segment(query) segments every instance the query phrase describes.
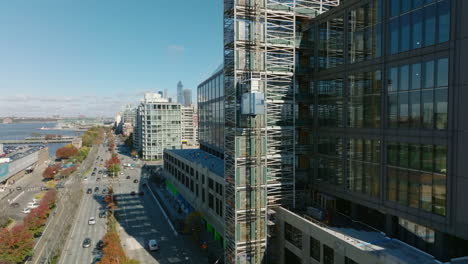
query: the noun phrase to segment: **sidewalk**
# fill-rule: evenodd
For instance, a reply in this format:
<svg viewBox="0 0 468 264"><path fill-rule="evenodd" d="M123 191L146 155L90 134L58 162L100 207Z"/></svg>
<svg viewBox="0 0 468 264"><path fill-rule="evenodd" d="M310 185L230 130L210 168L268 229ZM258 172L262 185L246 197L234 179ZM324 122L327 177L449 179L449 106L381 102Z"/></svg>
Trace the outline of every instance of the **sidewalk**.
<svg viewBox="0 0 468 264"><path fill-rule="evenodd" d="M182 212L178 212L179 205L177 200L175 198L166 188L164 184L158 184L150 180L148 182L148 187L153 191L164 210L179 232L183 229L186 214ZM205 242L208 247L208 249L205 253L208 259L208 263L214 263L220 256L222 259L224 250L219 244L219 241L215 241L213 238L213 234L205 230L200 233L200 241L196 246L202 250L202 241ZM223 263L223 258L222 260L218 263ZM195 241L192 242L196 245Z"/></svg>

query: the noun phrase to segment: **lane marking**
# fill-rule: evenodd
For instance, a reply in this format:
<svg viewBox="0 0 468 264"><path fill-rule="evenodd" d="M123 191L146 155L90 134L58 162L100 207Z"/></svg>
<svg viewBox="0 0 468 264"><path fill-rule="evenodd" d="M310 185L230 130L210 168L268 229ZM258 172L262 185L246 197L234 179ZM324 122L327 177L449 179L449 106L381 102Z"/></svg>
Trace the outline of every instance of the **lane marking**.
<svg viewBox="0 0 468 264"><path fill-rule="evenodd" d="M173 225L171 221L168 217L166 213L160 204L155 195L151 189L148 185L148 182L147 184L147 189L149 189L154 199L159 207L165 218L169 224L174 233L175 236L179 235L178 234Z"/></svg>
<svg viewBox="0 0 468 264"><path fill-rule="evenodd" d="M10 201L10 204L16 201L19 197L25 193L23 190L20 194L19 194L14 198Z"/></svg>

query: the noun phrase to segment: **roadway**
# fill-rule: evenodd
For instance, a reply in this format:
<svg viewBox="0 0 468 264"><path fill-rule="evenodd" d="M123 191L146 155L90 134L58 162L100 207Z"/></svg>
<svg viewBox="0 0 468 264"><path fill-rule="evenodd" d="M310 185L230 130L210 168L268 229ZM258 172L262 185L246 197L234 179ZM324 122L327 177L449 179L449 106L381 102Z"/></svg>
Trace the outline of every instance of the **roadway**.
<svg viewBox="0 0 468 264"><path fill-rule="evenodd" d="M77 214L68 239L63 250L59 263L68 264L76 263L77 264L92 263L94 257L93 250L95 248L96 244L104 235L106 231L106 218L99 218L99 210L104 207L104 203L102 201L102 192L103 188L107 187L107 183L103 179L103 174L99 174L98 171L103 169L103 167L99 166L101 164L100 159L106 160L110 156L106 148L101 146L98 151L97 156L100 158L95 160L93 168L97 168L96 172L96 176L91 176L92 170L82 176L87 177L87 180L83 180L83 197L80 203ZM85 238L91 238L92 242L90 248L83 248L82 243ZM97 223L93 225L88 225L88 221L90 217L94 217ZM94 191L90 194L87 194L86 192L89 187ZM99 191L94 192L95 187L99 187ZM98 177L102 180L97 181Z"/></svg>
<svg viewBox="0 0 468 264"><path fill-rule="evenodd" d="M127 168L123 170L123 175L120 175L112 180L110 177L102 178L102 174L97 174L93 176L88 175L88 180L84 182L84 196L82 200L74 223L60 260L58 264L81 264L92 263L95 256L99 254L94 249L98 241L102 239L106 231L106 218L99 218L99 211L104 208L102 189L111 185L113 186L118 204L118 209L114 212L119 223L118 227L122 245L130 258L136 259L145 264L159 263L163 264L206 263L206 259L189 237L177 235L165 219L162 211L149 191L141 185L146 179L141 177L140 163L134 169ZM150 252L146 249L149 239L156 239L160 247L160 251ZM98 155L106 161L111 154L105 148L100 148ZM138 163L126 156L118 154L123 163ZM92 243L90 248L82 248L84 238L91 238ZM96 225L88 225L89 217L95 217ZM145 195L131 195L132 190L137 193L143 191ZM85 194L88 188L93 188L93 194ZM99 192L94 192L95 187L99 187ZM101 181L96 182L97 177L101 178ZM136 178L139 183L133 183ZM125 178L130 175L130 179ZM104 163L99 161L97 164Z"/></svg>
<svg viewBox="0 0 468 264"><path fill-rule="evenodd" d="M0 193L0 197L8 192L10 188L13 192L6 197L0 200L0 206L1 214L14 220L18 222L22 220L26 214L22 213L23 208L27 207L27 204L32 201L35 195L41 192L41 189L44 185L42 181L43 180L42 173L45 168L46 168L47 164L40 164L32 173L24 175L21 179L17 180L15 184L9 186L4 192ZM14 208L9 205L12 203L17 203L20 205L18 207ZM21 187L21 190L17 190L18 187Z"/></svg>

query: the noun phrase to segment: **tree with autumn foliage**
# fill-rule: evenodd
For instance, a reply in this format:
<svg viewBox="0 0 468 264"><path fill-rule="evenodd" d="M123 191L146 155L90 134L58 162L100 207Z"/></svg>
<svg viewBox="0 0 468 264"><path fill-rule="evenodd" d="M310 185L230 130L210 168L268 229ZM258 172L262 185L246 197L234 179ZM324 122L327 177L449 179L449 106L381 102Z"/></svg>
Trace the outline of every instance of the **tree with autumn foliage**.
<svg viewBox="0 0 468 264"><path fill-rule="evenodd" d="M34 237L36 237L39 233L43 231L48 215L49 208L48 208L47 204L41 203L39 207L32 209L31 211L23 220L24 225L25 225Z"/></svg>
<svg viewBox="0 0 468 264"><path fill-rule="evenodd" d="M60 173L61 176L66 177L67 177L77 170L78 166L76 165L71 167L70 167L62 170Z"/></svg>
<svg viewBox="0 0 468 264"><path fill-rule="evenodd" d="M105 196L104 201L107 205L107 208L111 209L115 209L117 206L117 202L113 194L114 194L114 192L112 186L109 186L108 189L107 195Z"/></svg>
<svg viewBox="0 0 468 264"><path fill-rule="evenodd" d="M24 260L27 256L31 256L33 251L33 238L31 233L25 224L16 224L13 228L9 229L6 228L0 229L0 263L18 263Z"/></svg>
<svg viewBox="0 0 468 264"><path fill-rule="evenodd" d="M108 231L104 236L102 240L104 245L103 250L103 254L101 259L100 264L139 264L139 261L131 259L126 256L125 252L122 247L119 235L117 231L115 218L111 215L108 219Z"/></svg>
<svg viewBox="0 0 468 264"><path fill-rule="evenodd" d="M63 147L56 150L56 157L60 159L68 159L73 156L77 155L79 152L77 148L71 144L68 144Z"/></svg>
<svg viewBox="0 0 468 264"><path fill-rule="evenodd" d="M112 174L112 176L116 175L117 173L121 171L121 166L120 168L121 163L120 159L117 156L117 154L113 154L111 158L110 159L106 161L106 167L108 171L108 172Z"/></svg>
<svg viewBox="0 0 468 264"><path fill-rule="evenodd" d="M53 179L55 176L60 170L61 169L59 165L49 165L44 171L42 175L43 175L43 178L48 179Z"/></svg>

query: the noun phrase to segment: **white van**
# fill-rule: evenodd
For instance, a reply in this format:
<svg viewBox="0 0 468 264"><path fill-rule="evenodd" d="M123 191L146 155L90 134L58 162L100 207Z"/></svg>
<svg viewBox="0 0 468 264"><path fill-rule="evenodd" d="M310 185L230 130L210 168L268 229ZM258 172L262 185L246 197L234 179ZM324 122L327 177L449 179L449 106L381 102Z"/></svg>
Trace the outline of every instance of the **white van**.
<svg viewBox="0 0 468 264"><path fill-rule="evenodd" d="M150 251L152 251L159 250L159 246L156 240L154 239L150 240L149 239L148 246Z"/></svg>

